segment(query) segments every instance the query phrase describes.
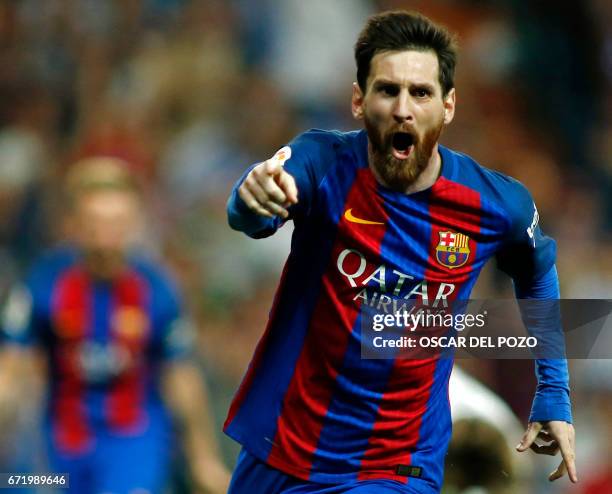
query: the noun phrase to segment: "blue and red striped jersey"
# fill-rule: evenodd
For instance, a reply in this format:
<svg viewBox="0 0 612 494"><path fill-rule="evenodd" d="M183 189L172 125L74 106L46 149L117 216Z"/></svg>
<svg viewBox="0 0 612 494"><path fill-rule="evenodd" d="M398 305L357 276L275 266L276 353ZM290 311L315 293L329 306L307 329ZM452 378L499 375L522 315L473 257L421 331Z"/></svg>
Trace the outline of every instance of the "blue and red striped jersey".
<svg viewBox="0 0 612 494"><path fill-rule="evenodd" d="M430 189L411 194L399 193L378 184L368 165L368 133L312 130L301 135L282 150L285 170L296 178L299 202L289 209L295 226L290 251L264 334L229 411L224 431L269 465L299 478L321 483L384 478L412 484L420 492L438 492L442 481L444 458L451 432L448 386L453 360L435 358L370 360L361 358L361 308L391 298L414 299L433 306L440 301L467 300L482 266L495 255L500 267L517 281L537 279L554 269L555 242L540 231L534 203L525 187L513 179L481 166L468 156L438 145L442 161L441 175ZM249 169L235 186L228 205L229 224L255 238L271 235L282 225L282 219L257 216L248 209L236 192ZM565 364L558 364L562 399L557 403L555 419L571 420Z"/></svg>
<svg viewBox="0 0 612 494"><path fill-rule="evenodd" d="M104 281L93 279L82 265L78 251L71 248L62 248L50 252L34 265L25 283L14 288L5 307L2 327L4 344L40 347L48 357L49 383L47 418L57 450L77 455L92 448L96 431L108 431L114 434L129 435L141 433L151 420L168 420L159 391L160 370L164 361L185 356L190 345L190 331L182 316L176 288L169 278L156 264L142 257L130 257L127 268L114 280Z"/></svg>

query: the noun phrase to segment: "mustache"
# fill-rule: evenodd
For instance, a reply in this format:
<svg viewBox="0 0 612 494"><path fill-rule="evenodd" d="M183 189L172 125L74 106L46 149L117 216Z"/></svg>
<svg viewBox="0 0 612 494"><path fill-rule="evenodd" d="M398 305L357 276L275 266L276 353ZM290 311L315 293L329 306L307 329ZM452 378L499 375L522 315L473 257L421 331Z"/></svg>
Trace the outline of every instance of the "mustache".
<svg viewBox="0 0 612 494"><path fill-rule="evenodd" d="M414 144L420 141L420 137L414 126L400 125L393 128L386 132L384 136L384 140L386 144L390 144L392 141L394 136L399 133L408 134L412 137L412 140Z"/></svg>
<svg viewBox="0 0 612 494"><path fill-rule="evenodd" d="M392 127L389 132L390 133L399 133L397 132L407 133L413 135L417 135L417 132L414 126L405 124L400 124L400 125Z"/></svg>
<svg viewBox="0 0 612 494"><path fill-rule="evenodd" d="M404 127L400 127L399 130L393 130L389 131L382 136L381 137L381 142L380 151L386 153L390 153L392 149L407 149L411 147L418 150L422 145L422 141L418 136L414 129L407 129Z"/></svg>

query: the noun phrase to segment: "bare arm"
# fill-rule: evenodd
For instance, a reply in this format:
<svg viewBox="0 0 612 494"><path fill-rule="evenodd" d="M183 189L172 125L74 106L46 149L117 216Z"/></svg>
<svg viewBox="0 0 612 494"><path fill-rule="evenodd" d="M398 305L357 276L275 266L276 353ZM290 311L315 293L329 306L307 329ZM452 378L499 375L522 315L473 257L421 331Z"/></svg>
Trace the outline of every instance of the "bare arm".
<svg viewBox="0 0 612 494"><path fill-rule="evenodd" d="M38 404L42 398L44 387L44 374L39 357L31 348L22 348L17 346L7 345L0 350L0 427L9 427L15 424L19 412L26 406L33 403Z"/></svg>
<svg viewBox="0 0 612 494"><path fill-rule="evenodd" d="M183 447L189 462L191 478L199 492L219 494L226 492L229 484L229 473L219 457L219 448L216 440L205 381L196 365L189 361L181 360L166 364L163 377L163 389L164 397L179 423Z"/></svg>

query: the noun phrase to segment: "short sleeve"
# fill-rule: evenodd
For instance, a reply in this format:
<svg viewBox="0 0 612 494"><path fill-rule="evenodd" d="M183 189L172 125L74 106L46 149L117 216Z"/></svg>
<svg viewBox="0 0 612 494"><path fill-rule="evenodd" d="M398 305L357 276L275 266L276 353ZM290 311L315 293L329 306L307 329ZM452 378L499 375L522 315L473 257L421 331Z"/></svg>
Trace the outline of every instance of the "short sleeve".
<svg viewBox="0 0 612 494"><path fill-rule="evenodd" d="M193 350L195 335L193 325L183 309L182 298L176 285L166 273L158 273L154 278L154 310L157 318L158 336L158 345L159 357L163 360L170 360L184 358L190 356Z"/></svg>
<svg viewBox="0 0 612 494"><path fill-rule="evenodd" d="M46 344L49 333L51 305L53 297L54 288L58 275L74 263L75 251L64 246L47 252L34 262L26 277L12 287L4 303L0 309L0 334L5 343L23 345Z"/></svg>
<svg viewBox="0 0 612 494"><path fill-rule="evenodd" d="M194 347L195 339L195 332L193 324L191 320L184 316L178 316L170 322L164 329L162 343L162 357L167 360L172 360L184 358L191 356Z"/></svg>
<svg viewBox="0 0 612 494"><path fill-rule="evenodd" d="M511 190L510 197L506 198L511 221L510 228L503 245L497 256L499 268L518 281L539 278L549 272L555 262L556 254L556 243L552 238L544 234L539 224L539 214L536 206L530 194L522 184L514 181L515 187Z"/></svg>

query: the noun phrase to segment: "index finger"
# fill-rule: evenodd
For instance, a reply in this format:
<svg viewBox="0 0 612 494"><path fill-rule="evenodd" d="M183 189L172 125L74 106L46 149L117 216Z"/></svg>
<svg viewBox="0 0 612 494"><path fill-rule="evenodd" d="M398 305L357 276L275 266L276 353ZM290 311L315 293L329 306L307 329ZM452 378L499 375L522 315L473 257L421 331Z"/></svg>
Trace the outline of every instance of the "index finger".
<svg viewBox="0 0 612 494"><path fill-rule="evenodd" d="M567 468L568 475L571 481L575 484L578 480L577 473L575 463L575 453L574 448L569 438L569 431L559 437L559 446L563 460Z"/></svg>
<svg viewBox="0 0 612 494"><path fill-rule="evenodd" d="M532 422L528 424L528 427L523 436L520 443L516 447L517 451L522 452L526 451L531 445L535 440L542 428L542 424L538 422Z"/></svg>
<svg viewBox="0 0 612 494"><path fill-rule="evenodd" d="M295 180L292 175L283 170L277 182L278 186L282 189L290 203L295 204L298 202L298 191L297 186Z"/></svg>

